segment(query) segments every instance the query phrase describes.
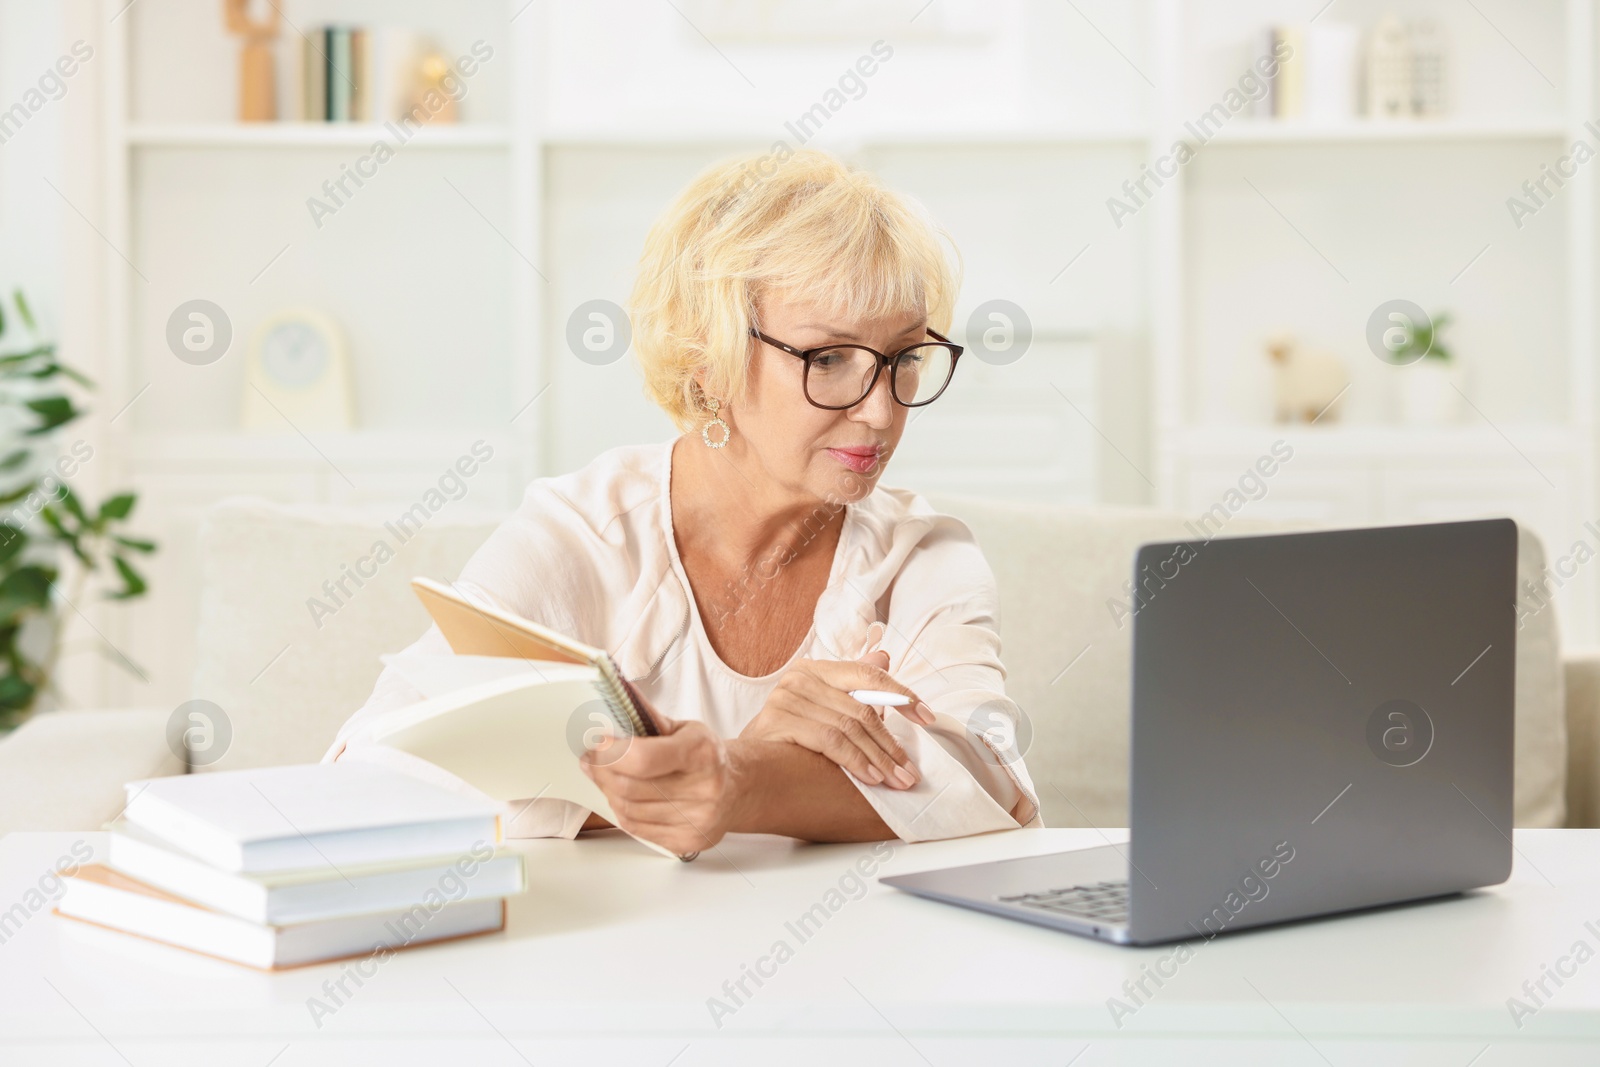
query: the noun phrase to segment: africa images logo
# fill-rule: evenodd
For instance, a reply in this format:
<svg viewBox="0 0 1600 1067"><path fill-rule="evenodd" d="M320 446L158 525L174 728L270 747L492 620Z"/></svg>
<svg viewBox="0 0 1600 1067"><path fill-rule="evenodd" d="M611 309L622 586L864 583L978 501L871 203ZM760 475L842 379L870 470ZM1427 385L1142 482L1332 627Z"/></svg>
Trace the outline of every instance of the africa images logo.
<svg viewBox="0 0 1600 1067"><path fill-rule="evenodd" d="M1368 747L1379 760L1394 767L1402 768L1412 766L1421 761L1431 749L1434 738L1434 728L1431 719L1422 707L1412 702L1398 699L1386 702L1373 711L1367 721L1365 734Z"/></svg>

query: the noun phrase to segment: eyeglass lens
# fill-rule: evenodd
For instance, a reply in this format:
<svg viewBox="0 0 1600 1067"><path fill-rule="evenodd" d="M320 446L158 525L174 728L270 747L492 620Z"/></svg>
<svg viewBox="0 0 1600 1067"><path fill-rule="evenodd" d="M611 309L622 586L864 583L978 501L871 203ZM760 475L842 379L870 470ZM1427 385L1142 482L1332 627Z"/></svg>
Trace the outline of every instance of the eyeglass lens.
<svg viewBox="0 0 1600 1067"><path fill-rule="evenodd" d="M865 349L846 346L820 350L813 354L806 380L807 395L815 403L833 407L853 406L867 395L877 366L876 356ZM954 362L950 350L942 345L930 344L913 347L899 354L893 362L893 393L902 403L914 404L926 401L937 395L950 378Z"/></svg>

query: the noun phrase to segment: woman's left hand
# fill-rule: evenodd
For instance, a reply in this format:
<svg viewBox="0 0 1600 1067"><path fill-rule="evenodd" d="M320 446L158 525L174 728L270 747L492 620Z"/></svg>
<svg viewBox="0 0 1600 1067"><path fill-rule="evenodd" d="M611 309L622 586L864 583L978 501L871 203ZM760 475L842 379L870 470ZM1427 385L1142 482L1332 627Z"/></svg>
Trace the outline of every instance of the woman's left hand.
<svg viewBox="0 0 1600 1067"><path fill-rule="evenodd" d="M646 703L634 689L634 695L662 731L658 737L606 737L580 757L580 766L605 794L621 829L682 855L711 848L721 840L734 822L735 780L725 742L700 721L670 719Z"/></svg>

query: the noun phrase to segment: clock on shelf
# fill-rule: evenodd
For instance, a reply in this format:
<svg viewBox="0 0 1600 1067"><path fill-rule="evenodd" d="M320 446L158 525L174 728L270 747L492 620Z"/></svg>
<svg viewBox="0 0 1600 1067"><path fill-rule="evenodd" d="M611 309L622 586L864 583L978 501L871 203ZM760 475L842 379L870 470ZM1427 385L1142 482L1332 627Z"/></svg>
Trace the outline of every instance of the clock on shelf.
<svg viewBox="0 0 1600 1067"><path fill-rule="evenodd" d="M348 430L354 423L348 358L340 330L328 316L312 310L297 309L283 312L264 321L253 334L247 355L242 424L245 430L263 431Z"/></svg>

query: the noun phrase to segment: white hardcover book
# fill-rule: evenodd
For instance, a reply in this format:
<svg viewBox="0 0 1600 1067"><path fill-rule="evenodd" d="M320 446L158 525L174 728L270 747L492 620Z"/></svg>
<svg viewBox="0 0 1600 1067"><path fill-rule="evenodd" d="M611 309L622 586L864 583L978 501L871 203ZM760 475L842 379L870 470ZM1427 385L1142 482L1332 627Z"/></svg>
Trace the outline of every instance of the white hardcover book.
<svg viewBox="0 0 1600 1067"><path fill-rule="evenodd" d="M1280 61L1279 72L1274 83L1274 116L1278 119L1302 119L1305 114L1305 86L1306 60L1305 27L1301 25L1286 25L1275 27L1275 47L1283 45L1288 54Z"/></svg>
<svg viewBox="0 0 1600 1067"><path fill-rule="evenodd" d="M419 902L407 908L374 914L279 926L258 924L196 905L100 865L87 865L64 879L67 888L55 909L57 914L245 965L271 970L364 955L504 929L505 902L498 898L442 903L435 907Z"/></svg>
<svg viewBox="0 0 1600 1067"><path fill-rule="evenodd" d="M1267 26L1257 31L1249 38L1243 67L1253 71L1265 81L1266 89L1258 99L1251 101L1248 110L1249 117L1254 120L1271 120L1274 116L1274 95L1276 91L1277 61L1274 55L1275 36L1272 26ZM1274 73L1270 76L1262 74L1263 65Z"/></svg>
<svg viewBox="0 0 1600 1067"><path fill-rule="evenodd" d="M456 901L515 895L526 890L526 874L522 854L484 844L460 854L397 862L247 874L223 871L177 849L134 824L119 820L110 827L107 865L115 871L205 907L256 923L282 925L382 912L407 907L433 895Z"/></svg>
<svg viewBox="0 0 1600 1067"><path fill-rule="evenodd" d="M372 121L380 123L398 122L409 114L415 94L425 43L420 34L407 28L388 26L372 30L370 61L367 66L367 93ZM411 134L408 130L400 140L408 139Z"/></svg>
<svg viewBox="0 0 1600 1067"><path fill-rule="evenodd" d="M218 869L237 872L261 872L388 862L463 853L482 843L494 845L501 841L500 806L385 768L358 762L334 762L183 775L130 782L123 818Z"/></svg>
<svg viewBox="0 0 1600 1067"><path fill-rule="evenodd" d="M1328 22L1307 27L1304 37L1306 53L1304 71L1304 113L1307 120L1335 124L1353 121L1357 112L1359 29L1353 25Z"/></svg>
<svg viewBox="0 0 1600 1067"><path fill-rule="evenodd" d="M297 79L299 105L295 112L302 121L313 122L326 122L326 62L321 50L322 31L318 29L299 38L300 46L296 51L299 58Z"/></svg>

